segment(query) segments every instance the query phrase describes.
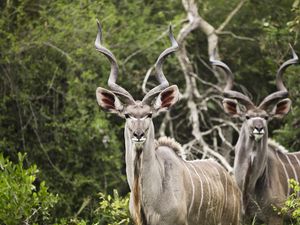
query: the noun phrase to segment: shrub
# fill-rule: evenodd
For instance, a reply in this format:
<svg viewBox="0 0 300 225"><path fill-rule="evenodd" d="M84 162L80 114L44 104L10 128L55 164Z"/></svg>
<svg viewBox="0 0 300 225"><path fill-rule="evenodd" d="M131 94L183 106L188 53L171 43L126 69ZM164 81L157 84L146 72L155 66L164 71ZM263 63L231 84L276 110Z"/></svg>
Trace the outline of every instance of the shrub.
<svg viewBox="0 0 300 225"><path fill-rule="evenodd" d="M14 225L15 224L37 224L35 223L43 224L48 220L50 215L49 213L50 209L54 206L58 199L58 197L48 192L48 188L46 187L45 182L41 182L37 188L33 183L39 171L35 164L26 169L23 166L24 159L26 154L18 153L18 163L16 164L4 157L0 152L0 224Z"/></svg>
<svg viewBox="0 0 300 225"><path fill-rule="evenodd" d="M283 215L283 216L287 215L291 217L292 221L292 222L288 224L300 224L300 198L296 197L300 194L300 187L299 182L295 181L294 179L290 179L289 181L289 185L290 187L293 191L292 193L285 202L283 207L280 209L274 208L274 210L278 212L278 215Z"/></svg>
<svg viewBox="0 0 300 225"><path fill-rule="evenodd" d="M100 197L100 201L99 206L96 210L95 212L99 217L99 222L96 224L103 225L127 225L132 224L129 213L129 195L128 195L124 197L120 197L117 191L118 190L114 190L112 195L106 195L103 193L99 193Z"/></svg>

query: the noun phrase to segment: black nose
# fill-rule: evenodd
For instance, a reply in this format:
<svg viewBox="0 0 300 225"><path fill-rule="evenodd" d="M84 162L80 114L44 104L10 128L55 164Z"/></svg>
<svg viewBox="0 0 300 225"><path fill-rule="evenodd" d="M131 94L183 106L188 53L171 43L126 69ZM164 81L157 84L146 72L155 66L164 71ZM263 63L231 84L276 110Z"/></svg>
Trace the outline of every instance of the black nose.
<svg viewBox="0 0 300 225"><path fill-rule="evenodd" d="M254 120L253 123L254 128L259 132L260 132L264 129L264 125L262 120L260 119L256 120Z"/></svg>
<svg viewBox="0 0 300 225"><path fill-rule="evenodd" d="M261 132L263 130L263 126L255 126L255 129L259 132Z"/></svg>
<svg viewBox="0 0 300 225"><path fill-rule="evenodd" d="M137 138L139 140L144 136L144 132L142 131L135 131L134 133L133 131L133 136Z"/></svg>

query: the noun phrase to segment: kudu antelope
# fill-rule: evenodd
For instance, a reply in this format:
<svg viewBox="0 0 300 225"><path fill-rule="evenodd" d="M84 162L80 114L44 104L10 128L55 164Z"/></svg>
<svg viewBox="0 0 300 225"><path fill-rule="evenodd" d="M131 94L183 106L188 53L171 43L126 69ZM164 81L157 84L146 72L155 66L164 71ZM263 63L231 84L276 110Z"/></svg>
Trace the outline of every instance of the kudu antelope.
<svg viewBox="0 0 300 225"><path fill-rule="evenodd" d="M116 60L113 54L101 44L101 28L98 22L98 33L95 43L96 49L107 57L112 65L108 83L110 90L98 87L96 93L98 104L104 109L126 119L124 135L126 154L126 168L127 180L131 191L130 200L130 212L136 224L146 225L194 225L198 224L217 225L221 224L228 225L239 225L240 205L240 192L233 178L219 165L215 161L209 160L185 161L180 156L181 146L172 139L164 137L156 141L154 127L152 120L160 111L167 110L176 103L179 98L179 92L176 85L170 86L162 71L163 63L166 57L177 49L178 45L172 34L170 26L169 35L172 45L161 53L155 65L156 69L156 77L160 85L150 90L141 101L134 99L129 92L117 84L118 68Z"/></svg>
<svg viewBox="0 0 300 225"><path fill-rule="evenodd" d="M292 178L298 181L298 177L300 177L300 152L294 153L289 153L273 145L268 142L268 121L274 118L281 118L290 111L291 101L288 97L288 92L283 83L282 77L284 72L288 66L298 63L298 58L291 46L293 58L288 60L281 65L276 76L276 84L278 91L269 95L256 107L249 97L239 92L232 90L233 82L233 74L226 64L211 57L211 64L224 70L227 75L227 83L223 92L224 97L223 102L224 110L232 116L241 118L243 122L235 149L234 174L238 185L242 193L243 205L244 213L250 218L255 215L261 220L270 225L282 224L283 220L274 211L273 206L279 208L291 192L287 181Z"/></svg>

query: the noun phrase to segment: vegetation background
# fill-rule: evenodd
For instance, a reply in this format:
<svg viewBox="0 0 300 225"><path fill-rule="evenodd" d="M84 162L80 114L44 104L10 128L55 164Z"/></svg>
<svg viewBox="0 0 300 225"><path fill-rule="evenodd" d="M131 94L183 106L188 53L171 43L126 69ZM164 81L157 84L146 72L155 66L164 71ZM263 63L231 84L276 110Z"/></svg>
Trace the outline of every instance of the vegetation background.
<svg viewBox="0 0 300 225"><path fill-rule="evenodd" d="M142 95L142 82L147 71L154 63L160 52L170 44L165 32L169 23L174 24L174 32L176 36L186 20L186 12L180 0L126 0L122 1L114 0L0 0L0 7L0 197L0 224L128 224L128 188L125 175L123 130L124 122L115 116L107 114L100 110L96 102L95 91L98 86L106 87L110 68L108 60L95 50L94 45L97 30L96 19L101 20L105 44L118 58L121 71L118 82L137 97ZM229 64L236 76L236 81L252 93L255 103L274 90L275 73L281 63L290 57L288 44L291 43L300 55L299 33L300 29L300 0L245 0L244 4L227 26L226 31L219 35L219 52L222 60ZM291 151L300 151L300 67L292 66L285 75L285 82L293 102L293 109L284 120L270 123L271 136ZM186 41L186 47L194 65L197 69L197 74L201 79L213 82L212 74L204 64L209 64L206 37L200 30L194 30ZM219 26L240 1L212 0L197 1L199 15L214 26ZM179 63L174 56L167 59L164 70L170 83L176 83L182 91L185 83ZM219 107L214 110L217 116L224 117L224 113ZM172 111L173 115L179 114L181 109L175 107ZM161 116L155 120L157 126L162 120ZM204 85L197 87L205 91Z"/></svg>

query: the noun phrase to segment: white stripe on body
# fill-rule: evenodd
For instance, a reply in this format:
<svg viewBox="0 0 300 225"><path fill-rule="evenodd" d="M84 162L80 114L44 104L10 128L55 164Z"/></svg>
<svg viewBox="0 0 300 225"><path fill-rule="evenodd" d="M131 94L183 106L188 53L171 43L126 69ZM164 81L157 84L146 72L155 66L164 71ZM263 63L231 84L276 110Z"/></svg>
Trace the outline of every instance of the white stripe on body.
<svg viewBox="0 0 300 225"><path fill-rule="evenodd" d="M225 208L225 204L227 203L227 184L228 186L227 181L227 177L226 173L222 170L223 175L224 173L225 181L225 188L224 192L225 192L224 204L223 204Z"/></svg>
<svg viewBox="0 0 300 225"><path fill-rule="evenodd" d="M290 155L294 157L296 160L298 164L298 165L300 169L300 161L296 155L294 154L290 154L287 156L291 156ZM298 177L297 175L297 182L299 182ZM295 171L296 171L296 170L295 169Z"/></svg>
<svg viewBox="0 0 300 225"><path fill-rule="evenodd" d="M233 181L232 182L232 186L231 184L232 188L232 191L233 195L232 193L233 199L233 205L234 203L233 208L232 220L233 222L235 218L236 204L235 193ZM238 208L237 210L239 210Z"/></svg>
<svg viewBox="0 0 300 225"><path fill-rule="evenodd" d="M221 175L219 172L218 168L214 166L212 166L219 176L219 178L217 182L216 183L216 184L219 183L220 190L223 189L221 190L225 190L222 188ZM218 197L217 201L218 200L217 206L216 210L217 210L219 211L218 216L219 214L220 218L218 218L220 221L222 214L221 212L223 207L221 204L221 200L220 202ZM225 196L223 195L222 195L223 197Z"/></svg>
<svg viewBox="0 0 300 225"><path fill-rule="evenodd" d="M201 173L202 173L206 181L208 188L208 197L209 195L208 200L208 205L207 209L210 208L211 194L211 190L209 181L204 171L201 169ZM204 221L205 220L207 219L207 214L208 210L206 210Z"/></svg>
<svg viewBox="0 0 300 225"><path fill-rule="evenodd" d="M183 164L184 166L187 170L189 174L190 180L191 178L192 190L192 198L189 208L188 215L190 214L192 207L194 203L195 188L194 185L193 181L189 168L185 165L186 161L184 161Z"/></svg>
<svg viewBox="0 0 300 225"><path fill-rule="evenodd" d="M285 196L289 196L290 192L290 185L288 183L289 177L287 171L287 170L284 164L280 158L278 154L278 151L276 151L276 155L278 159L283 167L287 180L287 184L288 188L287 195Z"/></svg>
<svg viewBox="0 0 300 225"><path fill-rule="evenodd" d="M296 181L298 181L298 177L294 166L291 162L288 156L289 155L284 154L287 159L289 163L292 168L294 175Z"/></svg>
<svg viewBox="0 0 300 225"><path fill-rule="evenodd" d="M194 166L193 166L191 162L190 164L194 170L198 177L200 182L201 188L201 197L200 204L198 210L197 217L197 221L199 221L200 211L201 208L203 203L203 183L201 178ZM199 169L202 171L202 170L200 167Z"/></svg>
<svg viewBox="0 0 300 225"><path fill-rule="evenodd" d="M222 169L222 174L223 174L225 178L224 193L225 198L224 196L223 206L225 210L226 208L227 210L229 209L228 205L226 205L228 197L227 194L228 196L228 191L227 189L228 185L228 181L226 172L223 170ZM234 219L234 212L232 215ZM233 194L234 196L233 197L236 195L234 194ZM235 204L235 200L234 203ZM235 205L233 206L235 207Z"/></svg>

